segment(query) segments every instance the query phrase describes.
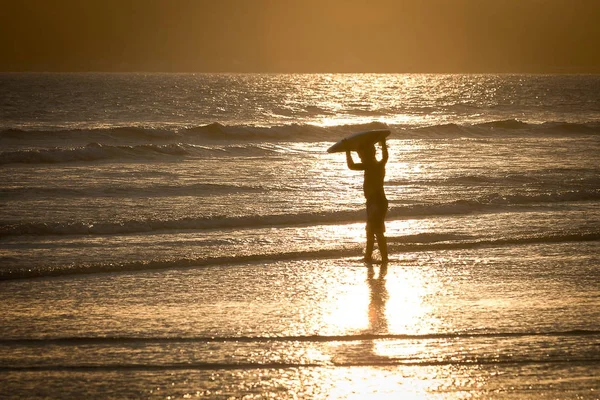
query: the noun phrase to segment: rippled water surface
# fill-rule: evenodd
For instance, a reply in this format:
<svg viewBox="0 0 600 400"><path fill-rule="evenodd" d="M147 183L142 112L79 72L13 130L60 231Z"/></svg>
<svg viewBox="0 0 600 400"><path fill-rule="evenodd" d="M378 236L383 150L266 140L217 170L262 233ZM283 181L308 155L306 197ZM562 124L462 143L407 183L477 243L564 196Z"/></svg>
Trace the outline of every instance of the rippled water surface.
<svg viewBox="0 0 600 400"><path fill-rule="evenodd" d="M598 256L592 256L588 244L572 245L530 245L515 247L409 253L387 267L367 267L352 259L266 263L115 275L100 275L11 282L3 284L2 373L3 386L20 393L67 394L150 397L214 394L217 398L243 394L274 395L289 399L302 394L317 398L351 398L389 394L428 398L539 398L540 393L548 398L593 398L598 381L593 372L598 366ZM43 376L62 387L53 389L38 378ZM573 250L589 256L573 259ZM79 387L85 379L87 390Z"/></svg>
<svg viewBox="0 0 600 400"><path fill-rule="evenodd" d="M462 75L268 75L116 74L0 74L0 388L0 398L222 398L597 399L600 333L599 247L600 233L600 94L598 76ZM365 237L361 174L348 170L343 153L327 154L327 147L351 132L389 128L389 153L385 189L390 205L385 228L392 260L386 267L361 263Z"/></svg>

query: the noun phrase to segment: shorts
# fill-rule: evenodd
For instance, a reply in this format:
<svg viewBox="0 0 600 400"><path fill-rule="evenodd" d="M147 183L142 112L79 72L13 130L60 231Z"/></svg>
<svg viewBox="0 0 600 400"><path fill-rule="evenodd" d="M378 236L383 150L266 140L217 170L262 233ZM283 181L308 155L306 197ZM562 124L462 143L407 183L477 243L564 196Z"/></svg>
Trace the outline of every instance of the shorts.
<svg viewBox="0 0 600 400"><path fill-rule="evenodd" d="M367 219L366 230L374 233L385 232L385 223L384 223L388 208L388 200L384 197L378 197L371 199L367 199L366 206L367 215Z"/></svg>

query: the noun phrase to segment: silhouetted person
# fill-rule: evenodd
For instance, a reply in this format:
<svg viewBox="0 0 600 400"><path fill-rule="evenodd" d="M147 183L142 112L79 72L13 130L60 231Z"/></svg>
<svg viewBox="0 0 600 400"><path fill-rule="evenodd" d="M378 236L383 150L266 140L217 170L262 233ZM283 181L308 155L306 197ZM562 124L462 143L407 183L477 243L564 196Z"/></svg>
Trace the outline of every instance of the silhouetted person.
<svg viewBox="0 0 600 400"><path fill-rule="evenodd" d="M355 163L349 150L346 151L346 158L348 167L352 170L360 170L364 171L364 178L363 189L366 202L367 217L366 230L366 239L365 262L371 262L375 238L377 241L383 264L388 261L387 243L385 236L385 224L384 222L388 207L388 201L385 195L384 188L385 167L388 160L388 151L386 141L382 140L380 143L382 147L382 158L379 162L376 158L376 152L375 145L363 147L361 150L357 151L361 161L360 163Z"/></svg>

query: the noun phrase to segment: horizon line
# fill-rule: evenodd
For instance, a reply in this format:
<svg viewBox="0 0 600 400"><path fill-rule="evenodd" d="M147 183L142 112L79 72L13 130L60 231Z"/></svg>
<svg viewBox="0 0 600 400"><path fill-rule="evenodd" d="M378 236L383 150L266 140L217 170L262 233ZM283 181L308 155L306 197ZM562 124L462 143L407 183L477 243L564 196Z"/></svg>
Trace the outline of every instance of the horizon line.
<svg viewBox="0 0 600 400"><path fill-rule="evenodd" d="M596 71L434 71L399 71L395 72L359 71L340 71L336 72L330 71L240 71L217 70L213 71L194 71L184 70L180 71L166 70L145 70L140 70L0 70L0 73L7 74L15 73L32 74L38 73L57 74L77 74L94 73L117 74L137 73L146 74L209 74L240 75L248 74L281 75L357 75L361 74L380 75L600 75L600 70Z"/></svg>

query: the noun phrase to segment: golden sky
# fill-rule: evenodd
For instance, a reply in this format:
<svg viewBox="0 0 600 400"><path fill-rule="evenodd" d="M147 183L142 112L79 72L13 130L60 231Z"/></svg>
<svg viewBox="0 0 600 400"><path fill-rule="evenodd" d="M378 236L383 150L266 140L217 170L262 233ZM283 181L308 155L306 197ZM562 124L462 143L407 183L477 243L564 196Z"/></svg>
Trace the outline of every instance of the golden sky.
<svg viewBox="0 0 600 400"><path fill-rule="evenodd" d="M0 28L0 71L136 71L199 72L566 72L600 72L600 0L0 0L2 8Z"/></svg>

